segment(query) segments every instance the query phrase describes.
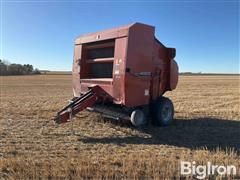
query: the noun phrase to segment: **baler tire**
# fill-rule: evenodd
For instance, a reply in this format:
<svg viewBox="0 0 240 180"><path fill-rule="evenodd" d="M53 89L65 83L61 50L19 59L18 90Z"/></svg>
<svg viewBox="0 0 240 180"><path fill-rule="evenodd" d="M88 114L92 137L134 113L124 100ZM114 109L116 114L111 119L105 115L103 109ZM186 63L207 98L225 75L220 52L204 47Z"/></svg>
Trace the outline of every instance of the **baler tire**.
<svg viewBox="0 0 240 180"><path fill-rule="evenodd" d="M130 119L133 126L138 127L142 125L146 124L146 118L145 113L141 110L138 109L134 110L131 114L131 115Z"/></svg>
<svg viewBox="0 0 240 180"><path fill-rule="evenodd" d="M155 125L160 126L167 126L173 123L174 109L174 107L172 101L168 98L164 97L160 97L155 104L154 110L153 121Z"/></svg>

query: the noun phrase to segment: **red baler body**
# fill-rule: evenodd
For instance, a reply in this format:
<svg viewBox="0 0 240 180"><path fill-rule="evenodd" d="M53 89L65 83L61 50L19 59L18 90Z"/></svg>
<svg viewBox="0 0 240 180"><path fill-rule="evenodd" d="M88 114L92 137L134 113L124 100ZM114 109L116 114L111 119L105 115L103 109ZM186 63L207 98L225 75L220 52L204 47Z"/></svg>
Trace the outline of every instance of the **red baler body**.
<svg viewBox="0 0 240 180"><path fill-rule="evenodd" d="M79 96L88 91L90 87L97 85L101 87L108 95L108 99L114 103L124 105L128 107L134 107L148 104L163 94L167 91L175 89L178 81L178 66L174 59L175 55L175 49L166 47L154 37L155 27L138 23L135 23L130 25L85 35L81 36L75 40L74 58L72 71L73 75L73 84L74 96ZM110 71L111 75L109 74L101 73L101 71ZM99 71L97 77L94 71Z"/></svg>

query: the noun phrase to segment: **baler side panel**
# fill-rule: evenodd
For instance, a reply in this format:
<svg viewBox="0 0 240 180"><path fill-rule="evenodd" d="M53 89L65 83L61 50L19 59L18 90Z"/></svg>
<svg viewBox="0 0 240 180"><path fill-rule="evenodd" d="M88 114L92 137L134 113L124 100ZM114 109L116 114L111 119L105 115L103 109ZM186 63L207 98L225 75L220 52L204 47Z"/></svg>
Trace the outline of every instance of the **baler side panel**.
<svg viewBox="0 0 240 180"><path fill-rule="evenodd" d="M122 38L119 38L115 40L115 48L114 57L113 76L113 91L114 103L119 104L124 104L125 100L125 92L124 94L125 87L124 89L125 73L126 54L127 42L128 38L126 37Z"/></svg>
<svg viewBox="0 0 240 180"><path fill-rule="evenodd" d="M162 47L155 39L153 53L153 65L152 70L153 74L151 82L151 100L154 100L158 98L159 97L160 85L161 77L160 77L162 70L162 66L163 60L161 59L159 59L159 48Z"/></svg>
<svg viewBox="0 0 240 180"><path fill-rule="evenodd" d="M81 91L80 82L80 68L79 64L81 59L82 51L82 45L75 45L74 50L74 54L72 70L72 78L73 92L75 97L79 97L80 95L80 89Z"/></svg>
<svg viewBox="0 0 240 180"><path fill-rule="evenodd" d="M163 94L163 93L169 89L170 75L170 58L169 60L168 55L167 48L163 47L160 47L159 50L159 58L161 62L161 69L160 80L161 78L160 83L159 92L159 96Z"/></svg>
<svg viewBox="0 0 240 180"><path fill-rule="evenodd" d="M161 62L161 68L160 83L159 92L159 96L163 94L167 91L171 91L171 90L175 89L178 81L178 67L176 63L173 58L175 57L176 50L173 48L160 47L159 50L159 59Z"/></svg>
<svg viewBox="0 0 240 180"><path fill-rule="evenodd" d="M126 68L130 72L126 72L125 77L125 105L129 107L134 107L136 106L148 104L150 99L150 86L152 67L152 57L154 41L154 27L141 24L137 23L129 29L128 45L127 49L127 53ZM146 75L141 76L141 73Z"/></svg>
<svg viewBox="0 0 240 180"><path fill-rule="evenodd" d="M178 67L174 59L176 52L175 48L168 48L164 46L156 40L155 41L154 45L153 62L153 70L152 87L151 101L156 99L167 91L175 89L178 81Z"/></svg>

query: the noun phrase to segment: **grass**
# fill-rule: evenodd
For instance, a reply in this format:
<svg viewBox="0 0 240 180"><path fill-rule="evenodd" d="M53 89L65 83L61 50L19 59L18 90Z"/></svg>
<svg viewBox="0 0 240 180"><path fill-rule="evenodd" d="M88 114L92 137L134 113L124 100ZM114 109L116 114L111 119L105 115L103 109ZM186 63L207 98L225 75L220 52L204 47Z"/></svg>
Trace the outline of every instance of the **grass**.
<svg viewBox="0 0 240 180"><path fill-rule="evenodd" d="M180 179L180 160L194 161L198 164L205 164L210 160L212 164L235 165L238 169L238 175L234 178L240 178L240 90L240 76L180 76L178 88L172 92L165 94L172 99L175 107L175 123L169 127L157 127L149 126L137 129L122 123L105 120L100 115L84 111L77 115L73 122L62 125L55 125L50 120L60 108L64 106L72 96L71 75L40 75L36 76L1 77L0 114L0 178L21 179L51 179L72 179L86 178L127 179L131 178L136 179L149 178L154 179L173 178Z"/></svg>

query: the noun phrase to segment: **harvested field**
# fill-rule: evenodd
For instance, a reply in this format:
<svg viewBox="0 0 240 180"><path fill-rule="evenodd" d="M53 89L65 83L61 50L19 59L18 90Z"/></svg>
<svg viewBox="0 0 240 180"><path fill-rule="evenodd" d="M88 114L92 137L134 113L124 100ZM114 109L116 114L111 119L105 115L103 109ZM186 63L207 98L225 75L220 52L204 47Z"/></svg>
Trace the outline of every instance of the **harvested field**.
<svg viewBox="0 0 240 180"><path fill-rule="evenodd" d="M238 175L234 178L240 178L240 76L180 76L179 84L177 90L165 94L172 99L175 107L175 123L168 127L154 127L150 125L144 128L135 128L129 125L104 119L98 114L84 111L77 116L73 122L62 125L56 125L50 120L60 108L64 106L72 96L71 75L37 75L35 76L18 76L1 77L0 112L0 178L21 179L52 178L56 179L63 178L96 178L121 178L125 179L130 178L138 179L143 178L159 179L168 178L180 178L180 161L196 161L196 164L205 164L209 161L219 165L235 165L238 169Z"/></svg>

